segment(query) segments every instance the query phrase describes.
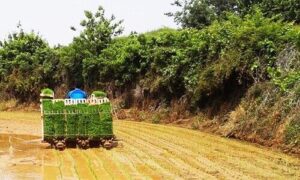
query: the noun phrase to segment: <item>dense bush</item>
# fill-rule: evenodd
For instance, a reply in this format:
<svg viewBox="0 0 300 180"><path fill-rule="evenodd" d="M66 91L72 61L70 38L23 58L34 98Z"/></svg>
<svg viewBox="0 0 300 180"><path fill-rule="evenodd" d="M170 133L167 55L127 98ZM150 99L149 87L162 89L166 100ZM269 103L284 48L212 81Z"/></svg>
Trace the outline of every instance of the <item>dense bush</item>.
<svg viewBox="0 0 300 180"><path fill-rule="evenodd" d="M0 50L0 92L24 101L28 101L32 100L37 99L41 88L46 86L53 87L57 84L57 70L57 65L59 61L54 50L50 48L48 44L37 35L33 33L24 33L21 29L20 31L9 36L8 40L1 43Z"/></svg>
<svg viewBox="0 0 300 180"><path fill-rule="evenodd" d="M98 84L97 82L101 81L98 77L99 69L101 66L97 60L102 51L108 47L114 37L122 32L121 21L116 21L114 16L107 18L105 15L105 10L101 6L94 14L89 11L85 11L85 18L80 24L83 30L78 37L75 37L73 41L69 46L61 48L59 52L61 62L60 67L65 83L69 86L74 87L74 86L90 88ZM72 30L76 30L73 26Z"/></svg>
<svg viewBox="0 0 300 180"><path fill-rule="evenodd" d="M263 15L260 11L256 11L253 15L248 15L243 19L235 15L229 15L227 21L213 23L212 25L199 31L191 29L181 30L164 29L140 35L133 34L128 37L115 39L110 46L103 50L96 62L99 66L99 70L98 79L103 83L113 83L114 87L125 88L137 84L141 85L144 89L148 89L153 94L159 94L159 98L169 100L172 98L178 98L187 95L197 104L203 96L208 96L212 94L223 87L227 80L232 79L241 83L249 84L256 82L268 80L272 76L268 72L268 68L277 68L276 59L279 54L288 44L296 46L299 39L299 30L295 29L293 26L279 21L275 22L271 19L262 17Z"/></svg>
<svg viewBox="0 0 300 180"><path fill-rule="evenodd" d="M163 29L143 34L132 34L127 37L111 38L119 32L119 23L114 23L114 18L108 19L104 18L104 11L100 8L96 14L86 12L87 19L80 24L86 28L79 37L75 38L73 43L65 47L49 48L47 44L36 35L21 32L14 35L7 41L5 41L0 49L0 85L4 91L19 99L26 100L32 97L37 97L38 89L46 85L53 88L58 87L63 83L70 88L76 86L96 89L100 88L106 90L123 92L134 87L138 84L147 92L161 100L168 102L174 98L187 97L196 107L203 97L210 96L222 89L227 81L234 81L245 85L266 80L272 78L278 84L279 80L288 87L292 81L297 81L299 76L298 69L279 78L276 60L282 51L289 45L299 50L300 40L299 29L292 25L280 21L276 21L271 18L265 18L262 12L258 10L243 18L234 14L228 15L226 21L216 22L202 30L188 29L179 30Z"/></svg>

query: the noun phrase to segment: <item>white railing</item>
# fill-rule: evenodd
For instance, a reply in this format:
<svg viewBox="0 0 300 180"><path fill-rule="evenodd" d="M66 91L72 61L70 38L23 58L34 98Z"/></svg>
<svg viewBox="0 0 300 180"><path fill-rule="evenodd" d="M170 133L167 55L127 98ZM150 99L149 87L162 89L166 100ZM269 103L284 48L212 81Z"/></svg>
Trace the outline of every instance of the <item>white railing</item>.
<svg viewBox="0 0 300 180"><path fill-rule="evenodd" d="M93 98L89 98L91 99L53 99L52 102L59 102L63 101L66 106L70 105L85 104L98 105L110 102L108 98L103 98L99 99Z"/></svg>

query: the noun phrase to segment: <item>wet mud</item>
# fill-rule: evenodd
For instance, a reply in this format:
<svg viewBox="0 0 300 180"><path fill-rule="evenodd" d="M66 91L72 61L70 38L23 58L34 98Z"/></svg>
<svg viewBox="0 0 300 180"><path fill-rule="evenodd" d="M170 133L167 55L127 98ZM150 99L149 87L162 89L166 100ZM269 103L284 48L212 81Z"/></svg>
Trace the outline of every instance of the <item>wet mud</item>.
<svg viewBox="0 0 300 180"><path fill-rule="evenodd" d="M120 141L118 147L108 150L101 148L92 148L85 150L73 148L68 148L63 151L59 151L49 148L49 145L41 143L41 137L32 135L14 135L24 131L15 130L14 133L6 134L0 134L0 180L5 179L61 179L65 180L72 179L120 179L300 179L300 159L296 157L291 156L262 147L258 147L251 144L218 137L213 135L174 127L125 121L114 121L114 131L117 137ZM39 132L39 124L30 124L27 120L26 124L32 128L25 129L28 134L33 134L30 129L34 129ZM9 123L16 128L16 123ZM24 130L23 125L17 128Z"/></svg>
<svg viewBox="0 0 300 180"><path fill-rule="evenodd" d="M52 153L50 149L48 149L48 145L41 144L41 138L37 136L23 135L4 134L0 134L0 179L42 179L48 176L44 173L48 168L48 166L51 166L51 161L53 161Z"/></svg>

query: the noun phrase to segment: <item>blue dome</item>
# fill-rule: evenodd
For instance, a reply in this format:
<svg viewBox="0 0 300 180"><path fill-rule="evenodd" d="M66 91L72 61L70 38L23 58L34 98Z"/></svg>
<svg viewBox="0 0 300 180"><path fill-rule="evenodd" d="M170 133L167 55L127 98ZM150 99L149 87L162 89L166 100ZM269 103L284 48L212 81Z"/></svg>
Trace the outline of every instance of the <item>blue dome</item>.
<svg viewBox="0 0 300 180"><path fill-rule="evenodd" d="M86 92L80 89L76 88L76 89L69 92L68 94L68 98L73 99L86 99L87 95Z"/></svg>

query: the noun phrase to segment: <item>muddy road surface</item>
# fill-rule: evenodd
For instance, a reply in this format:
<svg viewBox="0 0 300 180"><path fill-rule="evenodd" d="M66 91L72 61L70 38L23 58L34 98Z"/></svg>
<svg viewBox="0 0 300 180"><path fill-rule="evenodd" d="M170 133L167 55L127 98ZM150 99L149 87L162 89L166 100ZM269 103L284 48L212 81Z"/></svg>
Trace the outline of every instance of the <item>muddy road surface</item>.
<svg viewBox="0 0 300 180"><path fill-rule="evenodd" d="M121 179L300 179L300 162L299 158L290 156L264 148L245 143L191 130L174 127L126 121L114 121L114 130L117 137L121 140L118 147L111 150L99 149L90 149L86 150L72 149L68 149L62 152L47 148L47 146L40 143L40 126L39 113L0 112L0 180L5 179Z"/></svg>

